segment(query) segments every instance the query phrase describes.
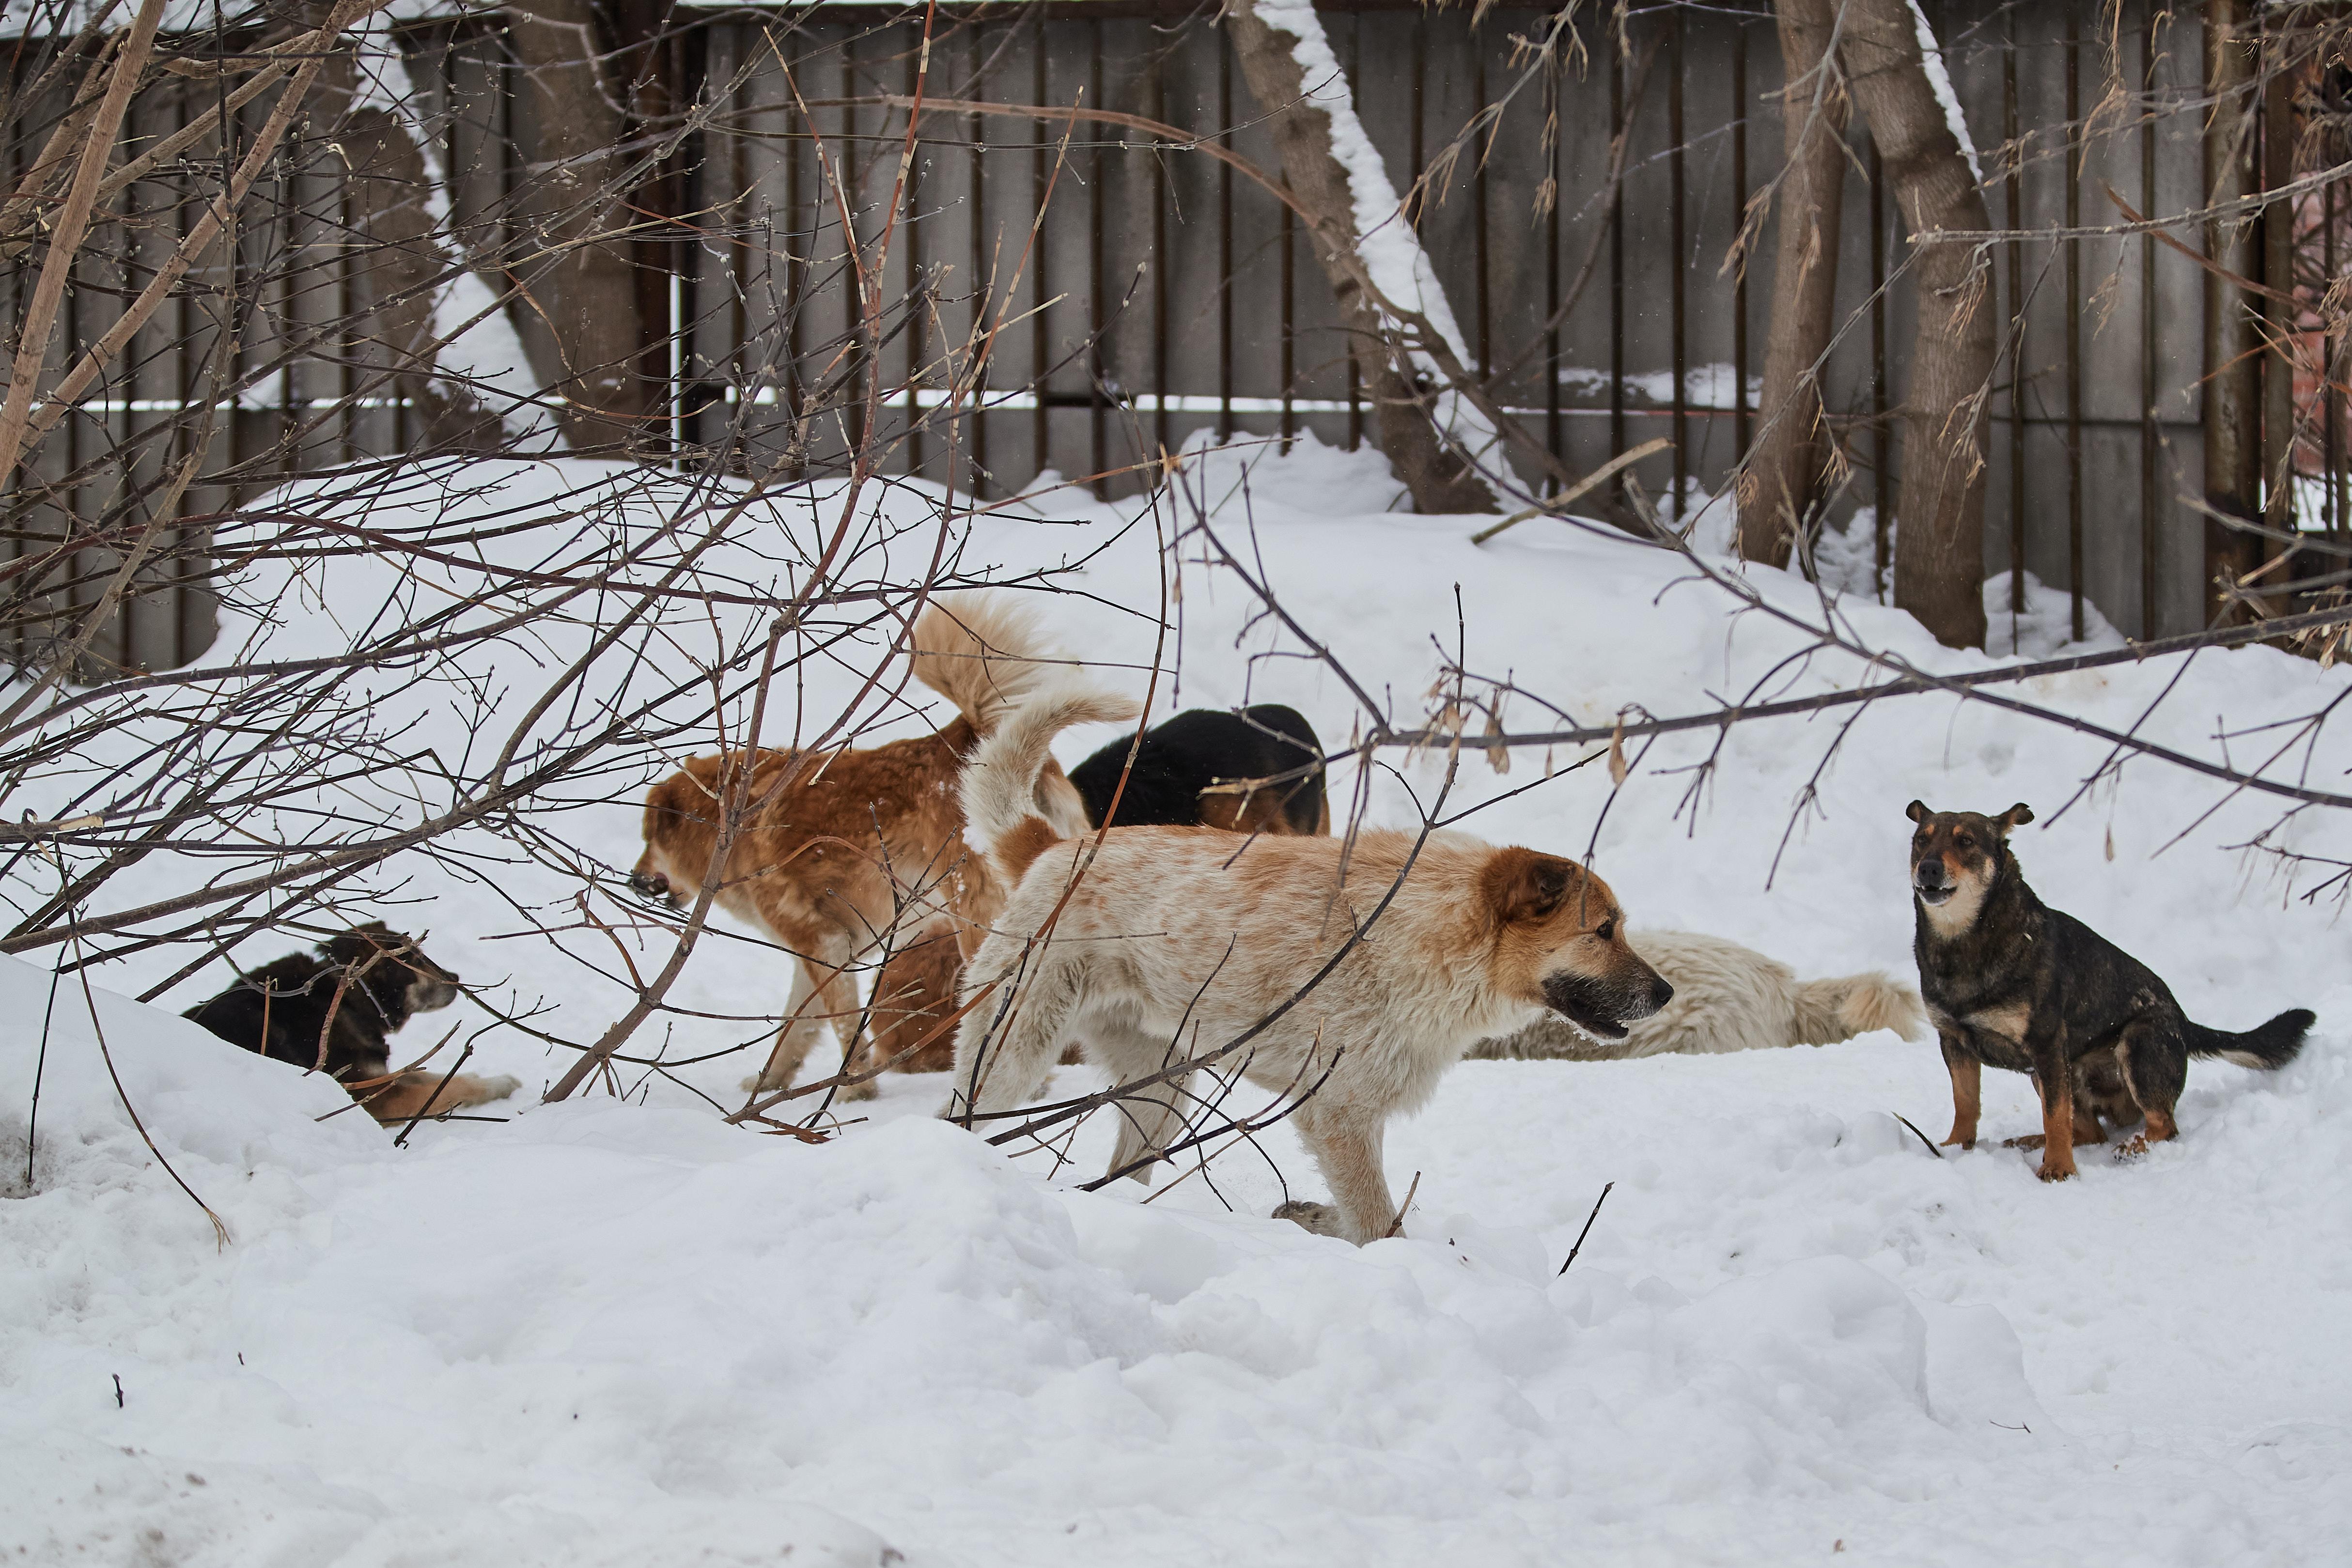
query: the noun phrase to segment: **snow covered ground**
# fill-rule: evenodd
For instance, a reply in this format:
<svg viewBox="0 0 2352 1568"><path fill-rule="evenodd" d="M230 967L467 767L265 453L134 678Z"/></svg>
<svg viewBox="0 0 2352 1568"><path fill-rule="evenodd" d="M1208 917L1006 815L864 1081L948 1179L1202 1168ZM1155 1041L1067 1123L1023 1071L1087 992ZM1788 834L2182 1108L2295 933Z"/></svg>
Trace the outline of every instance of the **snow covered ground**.
<svg viewBox="0 0 2352 1568"><path fill-rule="evenodd" d="M1949 1092L1935 1048L1879 1035L1826 1049L1623 1063L1470 1062L1389 1140L1391 1182L1419 1185L1407 1238L1356 1250L1261 1217L1318 1180L1284 1128L1164 1189L1076 1190L1103 1166L1110 1129L1087 1127L1066 1163L1003 1154L932 1120L940 1081L899 1076L836 1142L814 1147L725 1127L689 1084L729 1103L740 1055L495 1124L422 1126L401 1150L323 1083L232 1051L165 1012L98 994L107 1052L157 1145L232 1233L225 1249L126 1120L78 981L0 958L0 1549L15 1561L205 1563L1138 1563L2005 1562L2090 1554L2177 1563L2328 1562L2352 1531L2352 1076L2346 932L2238 846L2279 813L2211 781L2142 761L2059 815L2103 747L1990 708L1933 696L1864 710L1782 847L1795 806L1846 712L1735 728L1696 799L1685 800L1714 733L1660 740L1602 821L1595 860L1636 919L1747 940L1811 974L1909 966L1902 805L2038 809L2019 849L2035 885L2155 966L2203 1021L2240 1029L2296 1004L2322 1019L2304 1059L2275 1076L2196 1063L2176 1145L2049 1189L2016 1150L1929 1153L1895 1117L1942 1135ZM1417 716L1444 648L1593 724L1633 703L1664 716L1743 695L1801 643L1651 549L1539 520L1475 549L1465 520L1397 516L1384 473L1311 445L1253 473L1245 509L1233 458L1207 459L1220 535L1401 718ZM387 916L559 1035L588 1039L616 1009L592 945L502 939L578 889L538 866L490 866L475 881L420 860L380 873ZM972 526L961 563L999 575L1084 560L1055 624L1110 678L1143 689L1162 583L1151 518L1063 499ZM2122 727L2174 683L2144 733L2190 754L2340 694L2352 674L2255 648L2037 680L2031 699ZM1349 702L1189 544L1160 707L1290 701L1343 745ZM1468 752L1449 808L1486 837L1580 853L1610 792L1606 772L1522 753L1505 777ZM755 947L707 945L673 1000L718 1015L773 1009L785 978ZM635 857L634 780L564 816L563 832L611 866ZM259 634L267 649L330 644L380 582L361 559L314 616ZM1933 670L1973 668L1892 611L1841 601L1858 635ZM489 1030L469 1068L545 1083L568 1061L513 1030ZM1443 773L1427 757L1369 781L1372 820L1409 823ZM1778 673L1764 695L1822 691L1867 678L1857 660L1818 654ZM1989 1136L2035 1124L2023 1080L1988 1074ZM161 858L108 893L127 904L201 873ZM2271 841L2341 855L2344 828L2313 811ZM664 1047L683 1060L743 1031L681 1019ZM177 963L150 953L95 977L135 994ZM36 1167L24 1184L26 1115L46 1034ZM2340 781L2352 745L2322 737L2306 777ZM1810 584L1755 571L1774 603L1810 611ZM1572 1271L1557 1272L1605 1182L1615 1182ZM808 711L845 695L848 674L817 672ZM173 1010L219 987L219 967L164 998ZM1512 728L1549 722L1520 697ZM1072 760L1108 734L1066 736Z"/></svg>

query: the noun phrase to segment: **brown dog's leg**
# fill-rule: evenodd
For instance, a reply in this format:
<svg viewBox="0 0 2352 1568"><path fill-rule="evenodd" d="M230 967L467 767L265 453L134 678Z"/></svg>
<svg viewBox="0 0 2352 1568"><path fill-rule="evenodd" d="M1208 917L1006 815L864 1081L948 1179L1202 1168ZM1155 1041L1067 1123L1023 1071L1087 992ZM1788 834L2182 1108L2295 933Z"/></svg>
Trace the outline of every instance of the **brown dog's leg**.
<svg viewBox="0 0 2352 1568"><path fill-rule="evenodd" d="M834 970L821 978L817 1005L822 1017L831 1024L836 1039L844 1042L844 1072L866 1072L872 1065L869 1039L860 1026L866 1017L852 974L845 968ZM875 1098L880 1092L875 1081L842 1084L835 1097L841 1100L862 1100Z"/></svg>
<svg viewBox="0 0 2352 1568"><path fill-rule="evenodd" d="M1981 1064L1958 1049L1948 1038L1941 1046L1952 1083L1954 1104L1954 1124L1945 1144L1968 1149L1974 1147L1980 1111Z"/></svg>
<svg viewBox="0 0 2352 1568"><path fill-rule="evenodd" d="M2043 1136L2042 1159L2036 1174L2044 1182L2061 1181L2077 1174L2073 1154L2074 1103L2072 1070L2062 1052L2056 1052L2038 1065L2036 1075L2043 1107Z"/></svg>

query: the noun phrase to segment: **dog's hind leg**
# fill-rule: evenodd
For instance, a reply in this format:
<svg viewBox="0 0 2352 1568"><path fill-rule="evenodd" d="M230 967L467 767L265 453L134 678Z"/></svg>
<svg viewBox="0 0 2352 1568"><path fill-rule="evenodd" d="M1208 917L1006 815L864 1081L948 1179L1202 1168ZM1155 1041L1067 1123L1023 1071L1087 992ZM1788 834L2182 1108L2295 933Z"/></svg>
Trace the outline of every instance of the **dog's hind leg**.
<svg viewBox="0 0 2352 1568"><path fill-rule="evenodd" d="M1020 962L1017 952L999 970L1018 990L999 989L967 1013L958 1029L953 1088L945 1115L952 1121L971 1113L1001 1111L1018 1104L1042 1083L1059 1054L1072 1015L1082 998L1086 960L1047 949L1031 956L1034 970L1024 982L1014 973ZM999 966L988 963L992 955L986 948L967 972L965 997L976 988L976 974Z"/></svg>
<svg viewBox="0 0 2352 1568"><path fill-rule="evenodd" d="M2173 1139L2179 1134L2174 1111L2186 1079L2187 1046L2176 1020L2145 1017L2126 1026L2118 1038L2116 1055L2127 1090L2145 1118L2145 1129L2126 1143L2122 1152L2128 1156L2145 1153L2150 1145Z"/></svg>
<svg viewBox="0 0 2352 1568"><path fill-rule="evenodd" d="M1981 1104L1981 1063L1959 1050L1948 1036L1941 1047L1951 1082L1954 1103L1953 1126L1944 1144L1969 1149L1975 1145Z"/></svg>
<svg viewBox="0 0 2352 1568"><path fill-rule="evenodd" d="M1112 1112L1119 1117L1119 1134L1108 1169L1149 1186L1152 1179L1152 1164L1138 1164L1160 1152L1188 1123L1196 1104L1190 1089L1199 1075L1188 1072L1181 1078L1149 1086L1113 1102ZM1089 1055L1106 1068L1116 1083L1132 1083L1167 1070L1191 1048L1181 1041L1173 1047L1140 1030L1091 1017L1082 1024Z"/></svg>

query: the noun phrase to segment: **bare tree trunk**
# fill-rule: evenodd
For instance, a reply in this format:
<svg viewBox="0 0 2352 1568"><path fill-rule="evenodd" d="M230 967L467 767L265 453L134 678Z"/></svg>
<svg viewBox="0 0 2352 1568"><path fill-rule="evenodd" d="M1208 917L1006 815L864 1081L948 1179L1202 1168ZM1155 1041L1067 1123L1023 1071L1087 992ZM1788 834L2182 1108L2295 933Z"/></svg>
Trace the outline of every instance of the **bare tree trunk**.
<svg viewBox="0 0 2352 1568"><path fill-rule="evenodd" d="M1980 192L1929 77L1908 0L1843 0L1840 56L1851 91L1880 152L1882 167L1914 237L1916 319L1909 385L1901 413L1905 436L1899 487L1902 504L1895 565L1895 599L1947 646L1981 646L1987 627L1982 603L1985 448L1984 413L1994 369L1996 347L1990 262L1968 243L1920 242L1937 231L1984 229L1990 222Z"/></svg>
<svg viewBox="0 0 2352 1568"><path fill-rule="evenodd" d="M1329 281L1360 377L1374 404L1381 445L1422 514L1495 511L1496 501L1487 486L1444 442L1433 417L1435 393L1415 386L1411 358L1398 333L1365 293L1358 268L1358 233L1349 172L1334 152L1329 114L1306 98L1308 86L1287 37L1260 19L1253 0L1231 0L1224 18L1244 80L1269 124L1291 192L1310 216L1315 250Z"/></svg>
<svg viewBox="0 0 2352 1568"><path fill-rule="evenodd" d="M645 343L630 240L618 236L628 225L624 178L626 117L610 72L592 0L519 0L509 8L511 46L530 80L538 123L542 243L561 252L547 276L552 287L534 294L556 341L558 363L537 366L542 383L568 402L562 423L575 448L627 448L655 404L652 386L638 373Z"/></svg>
<svg viewBox="0 0 2352 1568"><path fill-rule="evenodd" d="M408 127L394 113L354 92L356 64L346 52L329 62L322 99L345 98L348 106L335 138L346 162L357 225L368 243L361 248L355 278L375 337L392 355L395 387L416 423L419 450L488 453L505 444L504 423L467 389L438 375L435 298L446 279L464 263L444 251L429 202L430 172Z"/></svg>
<svg viewBox="0 0 2352 1568"><path fill-rule="evenodd" d="M1830 55L1836 28L1836 0L1780 0L1775 9L1787 86L1782 98L1786 167L1777 196L1779 214L1762 406L1768 423L1738 485L1738 549L1744 559L1784 567L1821 495L1829 450L1815 367L1828 350L1832 329L1845 162L1848 94Z"/></svg>
<svg viewBox="0 0 2352 1568"><path fill-rule="evenodd" d="M2253 322L2258 308L2241 287L2210 269L2204 275L2204 487L2207 501L2216 511L2252 521L2260 514L2262 487L2260 364ZM2252 190L2252 82L2256 47L2248 0L2206 0L2203 36L2207 85L2211 102L2203 140L2205 199L2215 205L2241 198ZM2207 595L2210 618L2218 624L2236 624L2247 620L2246 607L2221 586L2242 580L2263 565L2263 540L2209 516L2204 523ZM2249 219L2211 221L2205 225L2207 254L2221 267L2248 277L2258 269Z"/></svg>

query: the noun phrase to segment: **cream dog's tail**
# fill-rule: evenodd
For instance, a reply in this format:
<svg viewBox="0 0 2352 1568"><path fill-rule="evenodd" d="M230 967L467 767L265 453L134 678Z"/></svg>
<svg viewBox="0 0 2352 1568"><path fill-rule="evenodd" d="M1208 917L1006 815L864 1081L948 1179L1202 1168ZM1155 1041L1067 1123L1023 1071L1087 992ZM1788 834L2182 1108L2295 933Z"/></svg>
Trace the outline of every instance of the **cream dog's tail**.
<svg viewBox="0 0 2352 1568"><path fill-rule="evenodd" d="M1041 852L1066 835L1039 810L1039 778L1050 758L1050 744L1061 729L1080 722L1121 722L1136 717L1139 706L1130 699L1087 685L1066 674L1044 689L1034 689L1001 716L963 769L959 787L967 841L1011 883L1017 882Z"/></svg>
<svg viewBox="0 0 2352 1568"><path fill-rule="evenodd" d="M916 622L910 638L909 664L916 679L953 704L982 737L990 735L1008 714L1038 693L1067 681L1072 672L1045 633L1038 611L1002 591L968 591L934 598Z"/></svg>
<svg viewBox="0 0 2352 1568"><path fill-rule="evenodd" d="M1910 1040L1921 1038L1926 1021L1924 1007L1916 991L1882 973L1874 971L1845 977L1801 982L1793 989L1792 1045L1835 1043L1872 1030L1889 1030Z"/></svg>

